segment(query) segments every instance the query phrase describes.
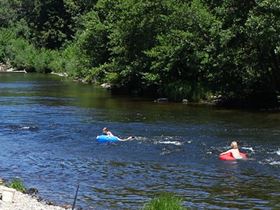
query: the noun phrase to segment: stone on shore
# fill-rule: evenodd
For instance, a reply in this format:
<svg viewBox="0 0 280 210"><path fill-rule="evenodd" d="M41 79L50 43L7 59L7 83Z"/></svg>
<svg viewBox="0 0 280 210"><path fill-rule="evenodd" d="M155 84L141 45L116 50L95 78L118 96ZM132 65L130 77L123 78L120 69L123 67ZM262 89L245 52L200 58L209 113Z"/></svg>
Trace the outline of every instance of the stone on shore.
<svg viewBox="0 0 280 210"><path fill-rule="evenodd" d="M154 101L154 102L159 103L167 103L169 101L168 98L159 98L155 100Z"/></svg>
<svg viewBox="0 0 280 210"><path fill-rule="evenodd" d="M65 72L51 72L51 74L56 75L62 77L68 77L68 74Z"/></svg>
<svg viewBox="0 0 280 210"><path fill-rule="evenodd" d="M4 72L15 73L27 73L26 70L19 70L15 69L8 64L0 63L0 72Z"/></svg>

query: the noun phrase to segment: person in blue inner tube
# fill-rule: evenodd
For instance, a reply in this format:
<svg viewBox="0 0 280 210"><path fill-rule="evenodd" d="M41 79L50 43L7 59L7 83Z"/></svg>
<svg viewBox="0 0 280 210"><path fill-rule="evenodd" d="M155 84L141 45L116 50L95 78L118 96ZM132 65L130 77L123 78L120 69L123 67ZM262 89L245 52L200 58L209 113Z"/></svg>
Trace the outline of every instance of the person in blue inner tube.
<svg viewBox="0 0 280 210"><path fill-rule="evenodd" d="M114 136L112 132L106 127L104 127L103 130L103 134L108 136L117 137L119 141L127 141L132 139L134 137L129 137L125 139L122 139L116 136Z"/></svg>
<svg viewBox="0 0 280 210"><path fill-rule="evenodd" d="M103 130L103 134L109 136L114 136L111 131L108 131L110 130L106 127L104 127Z"/></svg>

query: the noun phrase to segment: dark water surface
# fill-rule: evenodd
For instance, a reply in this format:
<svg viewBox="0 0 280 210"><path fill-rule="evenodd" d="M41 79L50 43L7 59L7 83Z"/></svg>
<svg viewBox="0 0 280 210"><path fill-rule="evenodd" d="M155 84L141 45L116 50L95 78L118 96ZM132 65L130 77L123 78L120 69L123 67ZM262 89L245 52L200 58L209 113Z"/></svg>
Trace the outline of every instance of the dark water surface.
<svg viewBox="0 0 280 210"><path fill-rule="evenodd" d="M88 85L79 84L50 75L1 73L0 78L0 177L8 179L20 177L27 186L38 188L40 196L45 199L54 201L59 204L67 203L72 204L77 184L81 183L77 204L85 209L139 209L159 192L173 192L182 197L185 206L195 209L280 209L280 113L257 113L219 109L211 107L195 107L178 104L159 104L138 99L112 96L105 90ZM240 140L242 150L248 153L250 157L249 161L225 162L218 160L218 154L226 149L232 139ZM118 135L124 137L132 135L136 137L134 141L111 144L100 144L95 141L95 136L99 134L105 125Z"/></svg>

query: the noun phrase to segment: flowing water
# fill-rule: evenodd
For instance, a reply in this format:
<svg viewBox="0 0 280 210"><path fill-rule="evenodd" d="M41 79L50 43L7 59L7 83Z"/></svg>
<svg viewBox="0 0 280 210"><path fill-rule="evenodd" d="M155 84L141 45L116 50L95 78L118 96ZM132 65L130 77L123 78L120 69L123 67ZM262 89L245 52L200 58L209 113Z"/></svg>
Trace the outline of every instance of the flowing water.
<svg viewBox="0 0 280 210"><path fill-rule="evenodd" d="M27 187L36 187L41 197L59 204L72 203L78 183L80 184L77 205L85 209L139 209L152 198L162 192L171 192L183 198L183 205L192 209L280 209L280 113L263 113L220 109L212 107L165 103L163 104L154 103L150 100L113 96L105 90L89 85L79 84L51 75L1 73L0 78L0 177L10 180L18 176ZM222 151L226 151L232 139L237 139L240 143L241 150L249 154L250 159L246 161L219 161L218 154ZM96 143L95 138L105 126L110 128L113 133L121 137L135 136L134 141L105 144Z"/></svg>

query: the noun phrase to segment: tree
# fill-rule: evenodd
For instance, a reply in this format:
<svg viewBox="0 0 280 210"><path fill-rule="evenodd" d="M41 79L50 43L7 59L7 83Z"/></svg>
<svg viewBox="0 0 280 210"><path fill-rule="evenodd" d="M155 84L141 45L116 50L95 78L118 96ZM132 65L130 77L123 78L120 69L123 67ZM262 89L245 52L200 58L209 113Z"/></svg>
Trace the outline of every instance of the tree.
<svg viewBox="0 0 280 210"><path fill-rule="evenodd" d="M33 33L32 40L38 47L44 47L54 49L60 48L65 42L72 37L74 33L72 29L73 27L73 22L71 16L67 11L63 0L33 0L35 1L27 0L22 0L22 6L23 16L27 21L30 28L31 28Z"/></svg>
<svg viewBox="0 0 280 210"><path fill-rule="evenodd" d="M8 27L14 23L18 18L18 16L20 9L20 0L1 0L0 3L0 27Z"/></svg>
<svg viewBox="0 0 280 210"><path fill-rule="evenodd" d="M181 100L185 98L196 101L203 97L207 91L204 90L210 79L211 75L210 71L213 60L211 56L212 51L216 50L213 45L214 42L221 26L221 23L209 12L207 7L200 0L195 0L191 3L178 3L171 5L174 8L172 14L167 16L169 30L158 36L159 44L146 53L153 58L152 66L154 77L150 77L152 82L158 82L163 92L176 100Z"/></svg>
<svg viewBox="0 0 280 210"><path fill-rule="evenodd" d="M244 29L248 37L251 55L253 59L249 67L255 69L255 75L256 91L262 91L266 93L270 92L275 92L280 91L280 40L279 36L280 32L280 1L278 0L275 1L269 0L258 2L256 7L249 14Z"/></svg>
<svg viewBox="0 0 280 210"><path fill-rule="evenodd" d="M145 79L146 73L150 71L151 59L145 52L155 46L157 42L156 36L167 29L164 22L163 15L169 12L166 1L155 0L157 1L146 0L138 1L132 0L120 1L115 7L109 7L110 3L109 1L100 1L104 4L97 4L98 12L102 14L108 24L109 36L110 62L111 67L109 74L110 75L114 74L114 83L120 86L128 87L130 90L140 92L147 88L148 84ZM109 8L109 11L105 16L104 14L104 8ZM111 8L116 12L114 13L110 11Z"/></svg>

